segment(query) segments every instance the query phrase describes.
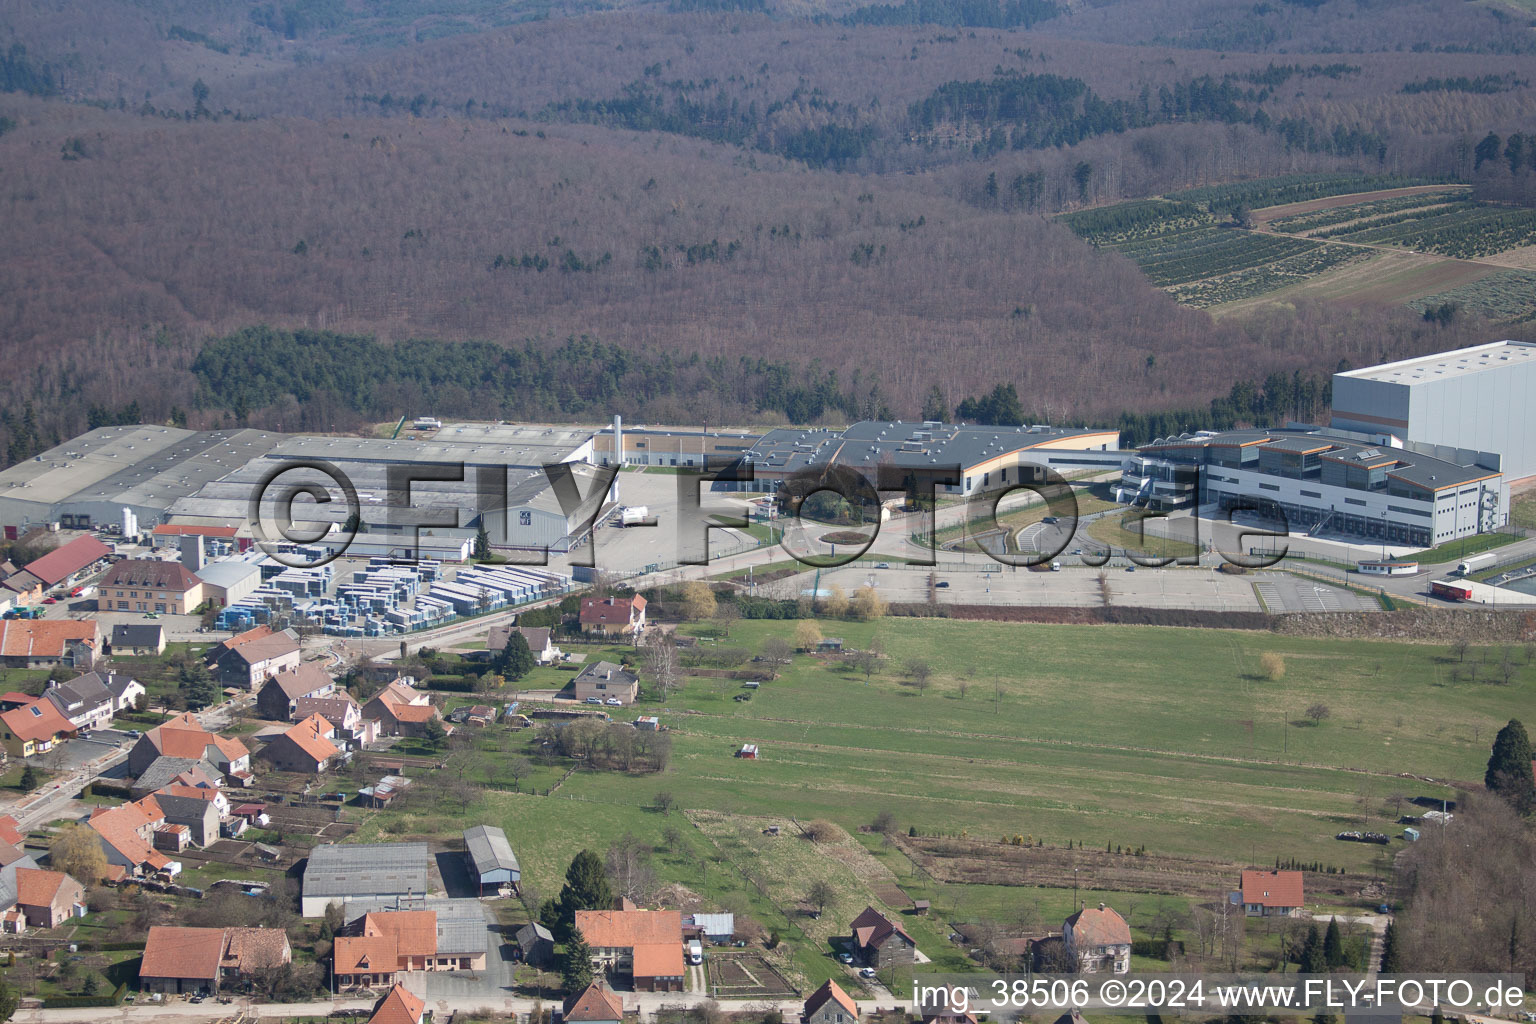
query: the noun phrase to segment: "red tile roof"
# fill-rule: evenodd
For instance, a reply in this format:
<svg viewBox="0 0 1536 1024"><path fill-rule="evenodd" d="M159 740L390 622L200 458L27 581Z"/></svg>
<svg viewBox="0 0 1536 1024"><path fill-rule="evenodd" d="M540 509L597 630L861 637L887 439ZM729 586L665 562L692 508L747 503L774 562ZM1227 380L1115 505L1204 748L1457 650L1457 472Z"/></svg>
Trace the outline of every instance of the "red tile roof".
<svg viewBox="0 0 1536 1024"><path fill-rule="evenodd" d="M646 601L642 596L636 595L628 598L617 597L599 598L588 597L581 600L580 621L582 625L629 625L635 612L643 611L646 606Z"/></svg>
<svg viewBox="0 0 1536 1024"><path fill-rule="evenodd" d="M27 564L23 569L43 582L45 586L52 587L97 561L106 557L112 553L111 548L92 536L80 536Z"/></svg>
<svg viewBox="0 0 1536 1024"><path fill-rule="evenodd" d="M564 1020L578 1022L605 1021L619 1021L623 1019L623 1007L621 998L599 982L593 982L567 1003L564 1012Z"/></svg>
<svg viewBox="0 0 1536 1024"><path fill-rule="evenodd" d="M576 910L574 924L593 948L632 948L640 945L676 942L680 951L682 941L681 914L676 911L644 910Z"/></svg>
<svg viewBox="0 0 1536 1024"><path fill-rule="evenodd" d="M99 638L98 625L94 620L0 620L0 657L63 657L68 642L80 640L94 642Z"/></svg>
<svg viewBox="0 0 1536 1024"><path fill-rule="evenodd" d="M156 871L170 864L169 860L142 837L139 830L164 823L164 814L152 795L143 799L111 808L98 809L88 820L88 824L111 846L134 865L146 865Z"/></svg>
<svg viewBox="0 0 1536 1024"><path fill-rule="evenodd" d="M166 926L153 926L149 929L139 972L141 978L171 978L213 981L217 979L224 946L224 929Z"/></svg>
<svg viewBox="0 0 1536 1024"><path fill-rule="evenodd" d="M425 1007L423 1000L411 993L401 984L397 984L375 1004L369 1024L420 1024Z"/></svg>
<svg viewBox="0 0 1536 1024"><path fill-rule="evenodd" d="M829 979L805 1001L803 1011L806 1018L811 1016L829 1001L834 1001L856 1020L859 1016L856 1002L834 981Z"/></svg>
<svg viewBox="0 0 1536 1024"><path fill-rule="evenodd" d="M24 906L43 907L51 906L63 885L72 880L66 873L39 869L17 868L15 878L17 893L17 903Z"/></svg>
<svg viewBox="0 0 1536 1024"><path fill-rule="evenodd" d="M386 935L369 936L339 936L335 938L333 948L333 970L337 975L393 973L398 969L398 959L394 939Z"/></svg>
<svg viewBox="0 0 1536 1024"><path fill-rule="evenodd" d="M1275 871L1244 870L1241 875L1241 885L1244 904L1259 905L1270 908L1285 908L1300 907L1304 904L1303 891L1303 876L1301 871Z"/></svg>
<svg viewBox="0 0 1536 1024"><path fill-rule="evenodd" d="M680 936L678 941L636 945L633 950L633 976L640 978L660 977L679 978L685 974L685 968Z"/></svg>
<svg viewBox="0 0 1536 1024"><path fill-rule="evenodd" d="M0 719L12 735L21 740L50 740L59 735L70 735L76 733L76 727L46 698L37 698L30 704L4 712L0 712Z"/></svg>
<svg viewBox="0 0 1536 1024"><path fill-rule="evenodd" d="M0 841L18 846L22 845L24 838L17 821L12 815L0 816Z"/></svg>
<svg viewBox="0 0 1536 1024"><path fill-rule="evenodd" d="M214 746L232 761L248 755L249 751L239 740L226 738L207 732L192 712L184 712L145 733L145 737L164 756L198 759L204 758L207 746Z"/></svg>
<svg viewBox="0 0 1536 1024"><path fill-rule="evenodd" d="M180 562L156 560L124 560L112 567L99 583L103 587L138 587L183 593L201 585L201 580Z"/></svg>
<svg viewBox="0 0 1536 1024"><path fill-rule="evenodd" d="M340 753L329 737L334 733L333 726L320 714L313 714L286 731L283 735L308 757L318 764L323 764Z"/></svg>
<svg viewBox="0 0 1536 1024"><path fill-rule="evenodd" d="M411 957L416 958L433 956L438 952L437 935L437 921L435 911L390 911L365 914L363 928L364 936L377 936L390 938L399 957Z"/></svg>
<svg viewBox="0 0 1536 1024"><path fill-rule="evenodd" d="M1084 948L1131 944L1130 930L1126 922L1116 911L1101 904L1099 908L1085 908L1068 918L1066 923L1072 927L1075 947Z"/></svg>
<svg viewBox="0 0 1536 1024"><path fill-rule="evenodd" d="M225 930L222 966L233 969L244 975L257 970L276 967L291 962L291 948L284 930L276 928L246 927L233 927Z"/></svg>

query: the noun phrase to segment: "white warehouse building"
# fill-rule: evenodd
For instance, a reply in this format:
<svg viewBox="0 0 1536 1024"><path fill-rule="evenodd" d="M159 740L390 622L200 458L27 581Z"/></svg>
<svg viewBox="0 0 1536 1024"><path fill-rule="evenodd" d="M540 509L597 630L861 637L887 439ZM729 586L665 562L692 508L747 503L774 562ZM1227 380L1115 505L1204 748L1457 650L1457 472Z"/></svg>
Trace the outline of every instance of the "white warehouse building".
<svg viewBox="0 0 1536 1024"><path fill-rule="evenodd" d="M1499 468L1507 480L1516 481L1536 473L1536 342L1502 341L1335 374L1332 380L1332 427L1379 436L1384 444L1407 442L1445 447L1447 457L1462 461L1450 448L1501 456Z"/></svg>

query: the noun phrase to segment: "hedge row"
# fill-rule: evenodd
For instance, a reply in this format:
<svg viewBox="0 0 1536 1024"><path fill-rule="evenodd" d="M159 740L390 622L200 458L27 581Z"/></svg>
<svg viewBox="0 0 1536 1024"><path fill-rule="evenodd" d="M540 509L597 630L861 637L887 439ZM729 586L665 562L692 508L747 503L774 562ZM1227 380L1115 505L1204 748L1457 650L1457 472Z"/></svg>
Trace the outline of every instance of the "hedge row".
<svg viewBox="0 0 1536 1024"><path fill-rule="evenodd" d="M126 983L119 983L111 994L96 996L75 996L53 997L42 999L42 1008L108 1007L120 1005L126 993Z"/></svg>

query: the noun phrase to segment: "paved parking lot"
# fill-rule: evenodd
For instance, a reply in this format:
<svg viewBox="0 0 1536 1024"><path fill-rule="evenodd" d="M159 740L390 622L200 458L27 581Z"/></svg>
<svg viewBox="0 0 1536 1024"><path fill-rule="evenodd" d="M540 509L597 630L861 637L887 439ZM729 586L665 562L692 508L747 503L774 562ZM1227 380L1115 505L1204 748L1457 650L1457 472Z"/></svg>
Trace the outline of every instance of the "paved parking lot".
<svg viewBox="0 0 1536 1024"><path fill-rule="evenodd" d="M1207 568L1126 570L1123 566L1105 569L1112 605L1123 606L1230 611L1262 611L1266 606L1270 612L1378 610L1377 602L1350 592L1279 573L1230 575ZM939 583L948 583L935 591L937 599L942 604L1089 607L1102 604L1098 569L1066 564L1060 572L1040 572L997 566L979 571L933 570ZM845 567L821 572L819 585L824 589L835 584L849 594L862 586L874 586L887 602L919 602L928 600L928 569L903 567L893 562L891 568ZM759 588L766 597L794 598L816 585L816 573L812 571ZM1262 606L1256 592L1256 586L1265 598Z"/></svg>
<svg viewBox="0 0 1536 1024"><path fill-rule="evenodd" d="M629 506L646 506L659 520L655 527L619 527L603 522L596 530L598 549L597 563L601 568L622 571L640 570L649 565L675 562L678 557L678 474L622 472L619 478L621 504ZM700 503L703 513L741 514L745 502L734 494L700 489ZM745 535L725 529L711 529L709 533L710 557L715 558L722 552L742 547L751 542ZM561 571L568 571L566 559L552 558L551 565Z"/></svg>

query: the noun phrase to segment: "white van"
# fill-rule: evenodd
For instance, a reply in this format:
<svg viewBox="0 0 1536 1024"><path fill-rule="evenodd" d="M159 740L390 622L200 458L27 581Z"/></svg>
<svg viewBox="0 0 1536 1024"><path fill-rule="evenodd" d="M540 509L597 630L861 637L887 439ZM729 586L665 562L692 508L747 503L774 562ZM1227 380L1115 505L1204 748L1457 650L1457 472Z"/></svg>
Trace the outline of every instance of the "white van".
<svg viewBox="0 0 1536 1024"><path fill-rule="evenodd" d="M698 965L703 963L703 951L701 942L697 939L692 939L688 945L688 962L692 965Z"/></svg>
<svg viewBox="0 0 1536 1024"><path fill-rule="evenodd" d="M1049 568L1051 572L1058 572L1062 571L1062 565L1060 561L1051 561Z"/></svg>

